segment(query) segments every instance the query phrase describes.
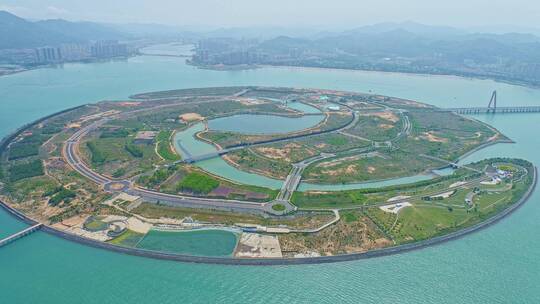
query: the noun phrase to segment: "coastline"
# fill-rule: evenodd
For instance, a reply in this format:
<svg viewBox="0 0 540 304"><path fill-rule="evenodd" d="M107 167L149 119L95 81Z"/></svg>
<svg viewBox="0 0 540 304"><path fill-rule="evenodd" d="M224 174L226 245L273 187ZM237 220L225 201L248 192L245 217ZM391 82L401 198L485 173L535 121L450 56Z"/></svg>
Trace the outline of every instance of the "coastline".
<svg viewBox="0 0 540 304"><path fill-rule="evenodd" d="M363 72L372 72L390 74L412 75L416 76L433 77L453 77L474 80L491 80L500 83L519 86L534 89L540 89L540 84L533 84L526 81L508 80L486 76L480 76L456 74L434 73L424 73L401 71L380 70L374 69L358 69L350 68L328 67L305 66L295 65L283 65L261 64L254 65L247 68L240 66L231 66L231 68L219 68L211 66L193 64L189 64L197 68L202 69L218 71L233 71L250 70L264 68L278 68L301 69L307 69L327 71L340 71Z"/></svg>
<svg viewBox="0 0 540 304"><path fill-rule="evenodd" d="M429 247L462 237L485 228L495 223L509 215L525 203L534 191L537 184L537 168L533 165L533 179L531 185L520 199L503 210L484 221L463 229L429 239L411 243L364 252L330 256L299 258L274 258L266 259L256 258L252 259L240 258L227 258L192 256L175 254L135 248L123 247L82 237L59 230L47 225L43 225L41 230L61 238L91 247L104 249L120 253L144 257L194 263L233 265L259 265L263 266L278 265L316 264L348 261L378 257L397 254ZM30 123L24 125L11 134L0 140L0 151L3 151L11 140L27 128L51 118L85 106L85 104L48 115ZM28 224L34 224L39 223L0 199L0 207L4 209L11 215Z"/></svg>
<svg viewBox="0 0 540 304"><path fill-rule="evenodd" d="M0 75L0 77L12 75L24 72L31 70L33 69L31 68L23 67L25 68L17 69L19 70L9 71L1 72Z"/></svg>
<svg viewBox="0 0 540 304"><path fill-rule="evenodd" d="M408 252L442 244L457 239L486 228L496 223L505 218L521 207L528 200L536 188L537 182L537 168L534 166L533 175L533 180L528 190L519 200L499 213L478 224L444 235L417 242L390 247L365 252L330 256L300 258L272 258L266 259L256 258L252 259L207 257L182 255L135 248L123 247L82 237L77 235L67 233L56 229L46 225L42 226L41 230L47 233L76 243L120 253L137 256L158 259L192 263L234 265L267 266L316 264L343 262L386 256ZM0 207L7 211L12 216L19 219L28 224L36 224L37 222L0 200Z"/></svg>
<svg viewBox="0 0 540 304"><path fill-rule="evenodd" d="M96 58L84 60L68 61L56 63L41 64L29 66L20 65L21 69L12 72L4 73L0 73L0 78L7 76L40 69L52 68L66 64L85 64L98 63L110 61L121 60L128 60L131 58L139 56L148 56L144 55L135 54L128 56L123 57L103 58ZM152 55L147 55L150 56Z"/></svg>
<svg viewBox="0 0 540 304"><path fill-rule="evenodd" d="M445 77L462 78L472 80L491 80L500 83L519 86L534 89L539 89L540 85L536 85L525 81L515 81L507 80L485 76L462 75L458 74L431 73L423 73L400 71L373 70L361 69L340 68L334 67L319 67L305 66L283 65L268 65L259 65L258 68L288 68L307 69L311 69L327 71L337 71L368 72L366 73L372 72L388 74L409 75L427 77Z"/></svg>
<svg viewBox="0 0 540 304"><path fill-rule="evenodd" d="M284 65L272 65L266 64L243 66L236 66L229 68L219 68L211 66L203 66L191 63L185 63L199 69L218 71L237 71L250 70L264 68L283 68L306 69L310 69L328 71L334 70L338 71L365 72L373 72L391 74L412 75L430 77L452 77L468 79L483 80L491 80L500 83L519 86L527 88L536 89L540 89L540 84L533 84L526 81L515 81L496 78L485 76L478 76L454 74L432 73L434 74L399 71L371 70L363 69L352 69L332 67L318 67L306 66ZM13 73L0 74L0 77L7 76L43 68L49 68L53 65L40 65L42 66L30 67L24 67L24 69ZM136 54L128 57L113 58L105 60L125 59L127 60L131 58L148 56L186 58L186 56L168 56L148 54ZM89 63L100 62L104 60L94 60L90 61L73 61L61 63L61 64L78 63Z"/></svg>

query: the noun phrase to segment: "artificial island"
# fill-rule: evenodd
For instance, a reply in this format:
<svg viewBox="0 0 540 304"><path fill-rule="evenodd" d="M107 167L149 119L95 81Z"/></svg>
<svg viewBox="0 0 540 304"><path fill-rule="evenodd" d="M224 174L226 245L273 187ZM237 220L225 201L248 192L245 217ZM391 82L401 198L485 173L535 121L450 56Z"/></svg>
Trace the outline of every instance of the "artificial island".
<svg viewBox="0 0 540 304"><path fill-rule="evenodd" d="M106 101L80 106L45 117L18 130L1 142L1 202L10 212L48 232L85 244L138 255L197 262L253 264L307 263L344 260L389 254L422 247L452 239L494 223L524 203L536 185L536 168L524 159L492 158L462 165L461 159L487 146L511 140L494 128L480 121L420 102L379 95L316 89L261 87L220 87L177 90L136 94L125 100Z"/></svg>

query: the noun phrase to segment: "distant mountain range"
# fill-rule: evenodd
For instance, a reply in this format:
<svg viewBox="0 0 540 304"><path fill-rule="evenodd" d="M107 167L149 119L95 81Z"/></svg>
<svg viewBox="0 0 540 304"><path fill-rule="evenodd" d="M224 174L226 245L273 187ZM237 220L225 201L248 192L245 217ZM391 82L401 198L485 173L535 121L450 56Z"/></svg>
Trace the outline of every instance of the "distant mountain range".
<svg viewBox="0 0 540 304"><path fill-rule="evenodd" d="M129 34L123 33L111 27L96 23L88 22L73 22L62 20L50 20L31 22L5 11L0 11L0 49L15 48L31 48L49 45L57 45L63 43L77 43L95 40L125 39L130 37Z"/></svg>
<svg viewBox="0 0 540 304"><path fill-rule="evenodd" d="M535 63L540 63L540 37L530 34L511 33L505 34L472 34L449 29L431 30L426 29L413 31L397 27L389 27L387 31L362 28L326 36L315 39L307 39L282 36L265 41L254 49L270 54L275 53L296 51L307 54L321 54L326 53L328 59L337 55L370 58L400 58L414 61L418 59L459 63L472 60L477 64L499 64L503 61L510 63L526 62Z"/></svg>
<svg viewBox="0 0 540 304"><path fill-rule="evenodd" d="M239 39L246 38L255 38L261 40L281 39L283 36L314 41L321 39L330 41L344 39L356 40L377 37L405 40L431 39L436 40L467 40L473 37L507 42L511 41L521 43L525 42L538 41L538 37L531 34L509 34L505 35L487 34L475 34L474 30L467 30L444 26L431 26L413 22L383 23L360 27L344 31L321 31L314 28L273 27L269 26L205 29L156 24L109 24L90 22L75 22L58 19L32 22L5 11L0 11L0 49L13 48L31 48L49 45L57 45L63 43L75 43L102 40L121 40L137 38L175 38L180 37L194 40L206 38L214 38L223 37ZM527 29L531 33L540 33L540 30ZM496 32L500 34L504 28L499 28Z"/></svg>
<svg viewBox="0 0 540 304"><path fill-rule="evenodd" d="M196 54L191 60L192 64L208 66L214 65L263 64L338 68L436 74L448 74L479 77L486 77L507 81L540 85L540 37L531 33L483 33L443 26L429 26L413 22L383 23L341 31L320 31L316 29L275 27L234 28L195 30L185 27L151 24L105 24L90 22L76 22L60 20L29 21L4 11L0 11L0 50L54 46L64 43L78 43L102 40L130 40L143 38L144 43L175 40L179 38L192 42L203 40Z"/></svg>
<svg viewBox="0 0 540 304"><path fill-rule="evenodd" d="M485 77L505 81L540 85L540 37L532 34L518 33L495 34L487 33L474 33L447 27L434 27L413 23L385 23L346 31L330 33L320 33L311 37L299 37L280 36L257 43L248 43L241 39L235 39L204 42L192 59L193 64L205 66L260 64L352 69L434 74L447 74L464 76Z"/></svg>

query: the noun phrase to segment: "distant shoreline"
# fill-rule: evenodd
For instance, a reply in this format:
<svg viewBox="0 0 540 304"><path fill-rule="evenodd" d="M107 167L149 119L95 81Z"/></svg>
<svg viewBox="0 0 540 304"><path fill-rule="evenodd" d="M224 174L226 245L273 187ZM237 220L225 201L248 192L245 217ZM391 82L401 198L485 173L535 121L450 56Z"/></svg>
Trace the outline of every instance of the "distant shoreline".
<svg viewBox="0 0 540 304"><path fill-rule="evenodd" d="M192 63L187 59L185 63L202 70L222 71L241 71L254 70L264 68L277 68L308 69L312 70L335 71L370 72L407 75L430 77L438 76L443 77L452 77L468 79L485 80L490 80L501 83L535 89L540 89L540 85L523 81L502 79L485 76L463 75L455 74L433 73L421 73L402 71L373 70L346 68L305 66L291 65L251 64L229 65L200 65ZM183 58L190 58L186 55L176 56L157 54L150 54L140 53L132 56L106 59L100 59L76 61L69 61L56 64L48 64L30 67L26 66L20 66L23 69L11 72L0 73L0 78L7 76L44 68L50 68L59 65L74 63L95 63L123 59L128 60L135 57L160 57Z"/></svg>
<svg viewBox="0 0 540 304"><path fill-rule="evenodd" d="M511 80L496 78L485 76L463 75L455 74L433 73L421 73L401 71L375 70L358 69L350 68L326 67L305 66L291 65L280 65L260 64L250 65L246 64L238 65L199 65L191 62L187 59L185 63L199 69L218 71L238 71L251 70L265 68L282 68L305 69L332 71L345 71L372 72L394 74L419 76L432 77L453 77L466 79L485 80L490 80L501 83L535 89L540 89L540 85L531 83L524 81ZM178 56L174 55L150 54L140 53L132 56L104 59L100 59L77 61L72 61L55 64L49 64L30 67L26 66L21 66L21 70L10 72L0 73L0 80L2 77L43 68L49 68L60 65L78 63L95 63L123 59L127 60L136 57L146 57L144 56L154 57L189 58L189 56L184 55Z"/></svg>
<svg viewBox="0 0 540 304"><path fill-rule="evenodd" d="M431 77L453 77L466 79L483 80L491 80L500 83L530 88L533 89L540 89L540 84L535 84L524 81L510 80L503 79L486 76L465 75L437 73L422 73L402 71L377 70L359 69L349 68L327 67L306 66L294 65L276 65L266 64L244 65L232 65L228 66L214 65L199 65L191 63L189 64L200 69L220 71L250 70L264 68L282 68L303 69L307 69L329 71L341 71L372 72L392 74L409 75Z"/></svg>
<svg viewBox="0 0 540 304"><path fill-rule="evenodd" d="M11 70L6 70L0 71L0 78L4 76L12 75L15 74L25 72L31 70L31 68L21 67L21 69L10 71Z"/></svg>
<svg viewBox="0 0 540 304"><path fill-rule="evenodd" d="M141 56L145 56L147 55L136 55L129 56L125 57L101 58L90 59L75 61L69 61L56 63L52 63L28 66L23 65L19 65L20 69L14 71L4 70L4 72L0 71L0 79L5 76L7 76L39 69L52 68L62 66L65 64L89 64L96 63L113 61L128 60L133 57Z"/></svg>

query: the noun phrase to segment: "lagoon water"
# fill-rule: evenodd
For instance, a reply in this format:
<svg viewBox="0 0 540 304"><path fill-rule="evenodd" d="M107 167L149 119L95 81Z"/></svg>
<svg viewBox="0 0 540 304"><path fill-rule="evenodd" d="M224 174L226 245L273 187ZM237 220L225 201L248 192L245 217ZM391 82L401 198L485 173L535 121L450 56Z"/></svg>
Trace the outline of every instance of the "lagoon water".
<svg viewBox="0 0 540 304"><path fill-rule="evenodd" d="M208 126L210 130L226 132L234 132L238 133L259 135L264 134L279 134L299 131L316 125L324 119L324 115L316 115L297 117L287 117L272 115L239 114L235 115L213 119L208 121Z"/></svg>
<svg viewBox="0 0 540 304"><path fill-rule="evenodd" d="M229 165L224 159L218 157L198 162L196 165L209 172L219 175L232 181L271 188L272 189L280 189L283 182L279 180L269 178L264 176L242 171L233 166ZM215 152L217 149L211 144L195 139L194 135L204 129L204 125L202 123L198 123L182 131L176 133L174 139L174 143L176 151L185 158L187 156L185 151L192 155L198 155Z"/></svg>
<svg viewBox="0 0 540 304"><path fill-rule="evenodd" d="M218 157L195 163L200 167L209 172L235 182L274 189L279 189L283 186L283 181L256 174L243 171L229 164L222 158ZM433 178L435 175L425 174L420 174L413 176L403 177L386 180L361 183L339 184L314 184L301 182L299 186L300 191L314 190L335 191L389 186L399 184L412 183ZM184 158L192 156L200 155L217 151L217 148L210 144L196 139L195 134L205 129L203 123L197 123L182 131L176 133L173 141L176 151ZM277 129L275 125L268 124L264 126L265 130L273 129ZM290 129L281 129L281 132L291 132ZM438 170L442 174L449 170ZM250 118L252 118L259 115L251 115ZM277 116L269 116L269 118L274 118ZM212 125L212 119L208 123ZM310 118L316 116L306 116Z"/></svg>
<svg viewBox="0 0 540 304"><path fill-rule="evenodd" d="M374 259L323 265L263 267L204 265L164 261L123 255L76 244L39 232L0 249L0 303L216 303L534 303L540 303L540 196L538 190L525 205L509 217L492 227L458 240L418 251ZM0 78L0 135L5 135L19 126L47 114L72 106L104 99L120 99L137 92L178 88L235 85L264 85L325 88L343 90L373 92L419 100L442 107L486 105L492 90L497 89L500 105L540 105L540 90L482 80L437 76L422 76L387 73L291 68L268 68L244 71L220 71L200 70L184 64L182 58L141 56L126 61L86 64L68 64L58 68L41 69ZM519 156L540 164L540 140L536 133L540 120L540 114L509 114L476 117L493 125L518 143L496 145L473 155L465 161L491 156ZM24 225L0 211L0 237L21 229Z"/></svg>
<svg viewBox="0 0 540 304"><path fill-rule="evenodd" d="M230 257L235 249L237 242L237 235L231 231L215 229L197 229L199 230L181 231L167 231L151 230L137 245L138 248L189 255L223 257ZM200 242L202 238L204 241Z"/></svg>

